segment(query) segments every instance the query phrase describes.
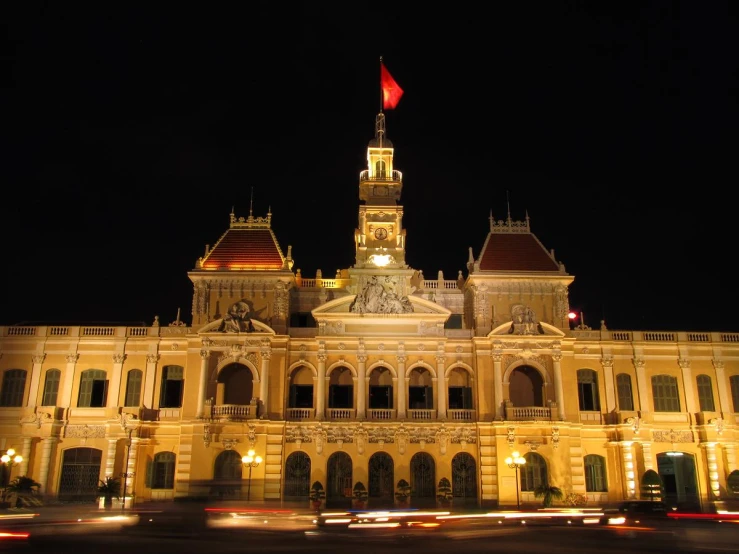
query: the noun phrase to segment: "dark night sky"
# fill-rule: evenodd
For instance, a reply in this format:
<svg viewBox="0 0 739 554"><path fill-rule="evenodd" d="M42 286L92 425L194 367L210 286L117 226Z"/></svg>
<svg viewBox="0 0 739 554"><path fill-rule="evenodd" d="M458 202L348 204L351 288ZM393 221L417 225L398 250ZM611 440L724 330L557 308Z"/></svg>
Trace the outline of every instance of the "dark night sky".
<svg viewBox="0 0 739 554"><path fill-rule="evenodd" d="M736 17L725 2L525 2L425 4L422 11L383 3L300 3L202 4L183 10L183 3L18 3L0 8L5 33L2 45L2 275L0 325L25 321L150 322L157 313L165 324L174 319L178 308L189 323L192 287L186 273L227 228L232 205L238 216L248 216L252 191L255 217L273 212L273 228L284 251L292 244L294 260L306 278L320 268L326 277L354 263L353 232L357 224L359 172L366 168L366 149L380 105L379 56L405 92L396 110L387 112L388 137L394 142L396 168L403 172L407 262L433 279L441 269L449 280L465 267L470 246L477 257L488 230L490 210L496 218L530 216L533 232L575 278L569 301L594 328L602 317L610 329L739 331L734 273L736 164L728 165L729 151L736 157Z"/></svg>

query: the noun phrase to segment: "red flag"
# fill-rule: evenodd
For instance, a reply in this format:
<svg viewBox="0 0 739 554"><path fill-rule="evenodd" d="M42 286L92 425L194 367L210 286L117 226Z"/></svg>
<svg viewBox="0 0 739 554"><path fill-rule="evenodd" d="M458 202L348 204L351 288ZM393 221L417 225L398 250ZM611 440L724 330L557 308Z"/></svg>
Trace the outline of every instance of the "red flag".
<svg viewBox="0 0 739 554"><path fill-rule="evenodd" d="M394 109L397 105L400 99L403 94L403 90L399 86L392 77L383 64L381 64L381 84L383 96L383 109Z"/></svg>

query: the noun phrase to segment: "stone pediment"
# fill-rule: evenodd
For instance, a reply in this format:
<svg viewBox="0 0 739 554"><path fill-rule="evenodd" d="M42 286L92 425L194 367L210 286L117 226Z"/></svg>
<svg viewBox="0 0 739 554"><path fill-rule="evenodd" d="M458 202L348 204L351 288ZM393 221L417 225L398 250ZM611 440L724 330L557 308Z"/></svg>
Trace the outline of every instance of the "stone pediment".
<svg viewBox="0 0 739 554"><path fill-rule="evenodd" d="M401 313L360 313L351 310L358 296L352 295L330 301L313 310L312 314L318 325L320 335L360 335L364 336L397 335L444 336L444 324L451 315L451 311L431 301L415 296L407 296L411 310Z"/></svg>
<svg viewBox="0 0 739 554"><path fill-rule="evenodd" d="M213 333L217 332L222 333L260 333L277 334L270 326L255 319L247 319L248 325L242 330L227 326L228 320L221 318L205 325L196 331L199 333Z"/></svg>
<svg viewBox="0 0 739 554"><path fill-rule="evenodd" d="M537 322L533 325L525 323L519 323L512 320L498 326L487 335L488 337L495 336L525 335L528 336L549 336L566 337L565 333L558 328L547 323L541 322Z"/></svg>

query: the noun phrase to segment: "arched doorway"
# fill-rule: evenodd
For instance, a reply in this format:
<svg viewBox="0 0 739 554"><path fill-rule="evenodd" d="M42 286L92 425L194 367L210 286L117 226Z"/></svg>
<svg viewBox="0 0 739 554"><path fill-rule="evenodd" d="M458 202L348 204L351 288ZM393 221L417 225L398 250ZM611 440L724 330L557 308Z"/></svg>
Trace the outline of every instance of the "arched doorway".
<svg viewBox="0 0 739 554"><path fill-rule="evenodd" d="M394 504L394 463L392 457L384 452L379 452L374 454L370 457L368 466L369 482L368 498L373 509L380 507L392 507Z"/></svg>
<svg viewBox="0 0 739 554"><path fill-rule="evenodd" d="M218 375L218 379L217 404L236 405L244 406L249 405L253 396L253 374L249 368L239 363L232 363L221 369Z"/></svg>
<svg viewBox="0 0 739 554"><path fill-rule="evenodd" d="M211 490L211 494L222 500L236 500L241 498L242 476L243 465L240 454L233 450L225 450L216 457L214 465L214 482Z"/></svg>
<svg viewBox="0 0 739 554"><path fill-rule="evenodd" d="M676 506L682 509L700 511L700 500L697 483L695 457L688 453L671 451L664 453L657 454L657 464L660 477L664 485L664 499L668 504Z"/></svg>
<svg viewBox="0 0 739 554"><path fill-rule="evenodd" d="M477 505L477 481L476 464L474 459L470 454L463 452L459 452L452 460L452 489L455 506L464 505L468 506Z"/></svg>
<svg viewBox="0 0 739 554"><path fill-rule="evenodd" d="M71 448L64 451L58 497L60 501L71 502L95 502L98 496L97 490L99 479L102 455L102 451L94 448Z"/></svg>
<svg viewBox="0 0 739 554"><path fill-rule="evenodd" d="M530 366L520 366L513 370L509 379L509 397L514 407L544 407L544 402L543 379L540 373L534 368Z"/></svg>
<svg viewBox="0 0 739 554"><path fill-rule="evenodd" d="M428 453L422 452L418 452L411 458L410 467L411 502L414 507L436 507L436 490L435 463L433 458Z"/></svg>
<svg viewBox="0 0 739 554"><path fill-rule="evenodd" d="M352 482L353 472L352 461L349 455L343 452L336 452L331 455L327 461L327 475L326 508L339 508L350 509L352 500Z"/></svg>
<svg viewBox="0 0 739 554"><path fill-rule="evenodd" d="M287 457L285 465L284 491L283 496L285 501L299 501L308 499L310 486L311 464L310 456L303 452L294 452Z"/></svg>

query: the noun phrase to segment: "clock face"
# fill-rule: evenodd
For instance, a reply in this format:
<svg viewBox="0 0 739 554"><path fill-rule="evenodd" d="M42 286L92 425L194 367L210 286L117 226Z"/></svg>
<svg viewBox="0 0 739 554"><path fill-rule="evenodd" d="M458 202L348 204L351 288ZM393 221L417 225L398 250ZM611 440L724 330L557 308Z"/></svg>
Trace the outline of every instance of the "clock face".
<svg viewBox="0 0 739 554"><path fill-rule="evenodd" d="M375 231L375 235L376 239L380 240L384 240L387 236L387 230L384 228L377 228Z"/></svg>

